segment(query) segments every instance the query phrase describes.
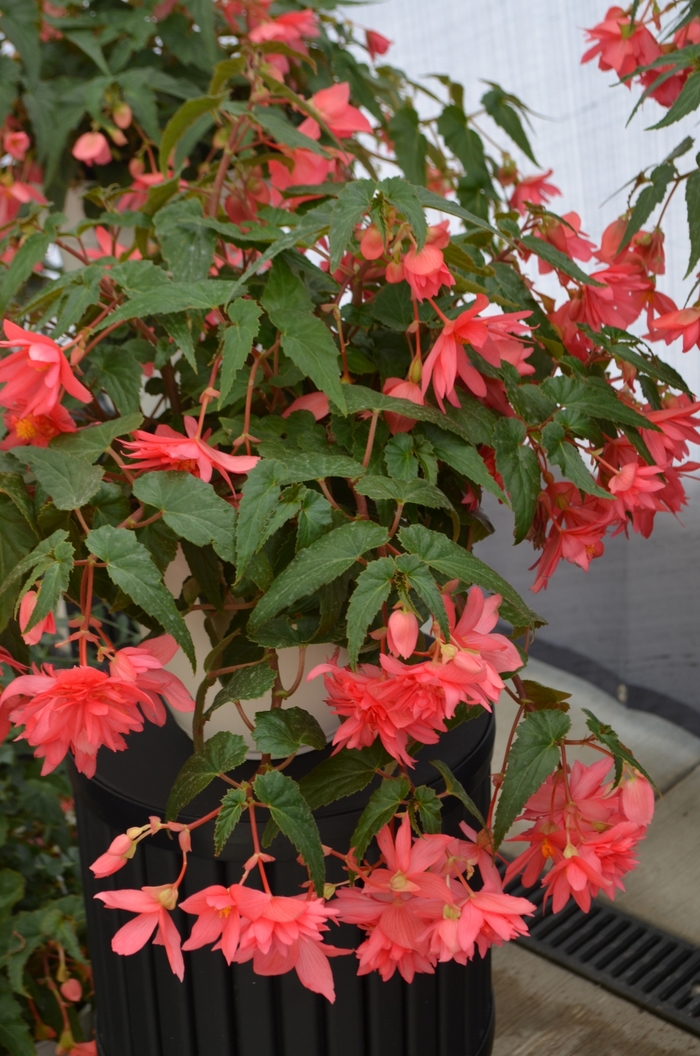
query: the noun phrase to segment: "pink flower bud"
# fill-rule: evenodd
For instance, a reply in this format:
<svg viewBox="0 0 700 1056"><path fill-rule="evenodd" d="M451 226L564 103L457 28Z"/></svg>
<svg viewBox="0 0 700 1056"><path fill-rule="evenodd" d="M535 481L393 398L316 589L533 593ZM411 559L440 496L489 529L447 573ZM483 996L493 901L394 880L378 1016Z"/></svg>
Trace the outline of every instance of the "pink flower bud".
<svg viewBox="0 0 700 1056"><path fill-rule="evenodd" d="M388 50L392 43L389 39L377 32L372 30L366 30L366 47L373 62L377 55L384 55Z"/></svg>
<svg viewBox="0 0 700 1056"><path fill-rule="evenodd" d="M89 866L96 878L104 878L120 870L133 855L136 847L134 840L127 834L121 834L112 841L107 851Z"/></svg>
<svg viewBox="0 0 700 1056"><path fill-rule="evenodd" d="M404 280L404 269L402 263L390 262L386 268L386 279L389 284L397 284Z"/></svg>
<svg viewBox="0 0 700 1056"><path fill-rule="evenodd" d="M4 134L3 141L4 149L8 153L17 161L23 160L30 145L30 139L26 132L22 131L9 131Z"/></svg>
<svg viewBox="0 0 700 1056"><path fill-rule="evenodd" d="M42 619L27 633L22 633L23 639L27 645L36 645L44 633L55 634L56 628L53 613L50 613ZM19 617L19 624L22 632L30 620L37 603L37 593L30 590L24 596L20 604Z"/></svg>
<svg viewBox="0 0 700 1056"><path fill-rule="evenodd" d="M127 142L127 138L121 130L117 128L113 128L109 130L112 141L118 146L124 146Z"/></svg>
<svg viewBox="0 0 700 1056"><path fill-rule="evenodd" d="M373 224L367 227L362 235L360 243L360 250L363 257L367 260L374 260L378 259L384 254L385 250L384 240L378 228Z"/></svg>
<svg viewBox="0 0 700 1056"><path fill-rule="evenodd" d="M63 983L60 987L60 992L65 999L70 1002L76 1002L80 1000L82 996L82 987L79 981L74 978L70 978Z"/></svg>
<svg viewBox="0 0 700 1056"><path fill-rule="evenodd" d="M296 398L282 414L282 418L288 418L293 412L305 410L313 414L316 421L320 420L329 414L329 403L328 398L323 392L315 392Z"/></svg>
<svg viewBox="0 0 700 1056"><path fill-rule="evenodd" d="M183 853L188 853L192 850L190 829L184 827L178 836L179 845Z"/></svg>
<svg viewBox="0 0 700 1056"><path fill-rule="evenodd" d="M402 609L397 609L389 616L387 641L390 649L393 654L407 659L412 655L416 647L419 630L418 620L413 613Z"/></svg>
<svg viewBox="0 0 700 1056"><path fill-rule="evenodd" d="M114 108L112 112L113 119L118 128L122 130L129 128L132 122L132 111L129 105L124 102L119 102Z"/></svg>
<svg viewBox="0 0 700 1056"><path fill-rule="evenodd" d="M655 802L653 789L649 781L636 769L625 764L621 784L621 803L623 812L629 821L641 825L648 826L652 820L655 808Z"/></svg>
<svg viewBox="0 0 700 1056"><path fill-rule="evenodd" d="M72 153L76 159L88 165L98 164L103 165L108 163L111 159L111 154L107 138L100 132L91 132L82 134L73 146Z"/></svg>

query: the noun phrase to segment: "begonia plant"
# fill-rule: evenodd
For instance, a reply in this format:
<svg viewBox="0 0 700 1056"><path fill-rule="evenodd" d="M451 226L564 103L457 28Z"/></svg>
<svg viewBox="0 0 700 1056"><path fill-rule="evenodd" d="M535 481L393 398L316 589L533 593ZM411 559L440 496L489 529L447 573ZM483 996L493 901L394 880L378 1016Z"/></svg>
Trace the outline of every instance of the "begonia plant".
<svg viewBox="0 0 700 1056"><path fill-rule="evenodd" d="M645 343L684 335L684 351L699 342L700 308L678 309L665 292L663 233L642 228L668 191L687 179L694 267L700 254L699 170L676 168L690 141L635 185L628 209L593 243L577 214L552 211L559 191L532 153L525 106L494 82L471 113L461 86L444 76L427 89L388 64L389 40L352 23L329 2L95 0L61 5L3 0L0 109L3 125L0 306L5 316L0 396L6 428L0 477L0 609L6 665L27 664L20 647L53 632L56 606L66 606L75 664L17 670L0 697L0 730L28 741L48 774L70 753L79 772L94 776L99 752L124 751L146 722L165 723L166 707L193 714L193 753L172 789L167 814L121 834L91 867L98 879L116 873L151 835L166 828L179 838L183 868L164 886L101 892L106 907L136 914L115 936L113 950L128 956L154 937L182 979L181 936L172 919L197 825L177 821L182 809L213 780L221 785L214 835L218 854L246 812L254 841L239 883L202 890L178 904L194 920L184 950L206 946L267 976L295 970L304 985L334 1000L331 958L353 952L324 941L336 920L362 927L357 971L413 977L525 933L533 903L503 891L504 839L517 817L531 824L518 838L530 845L504 874L543 883L554 910L620 889L655 809L651 779L611 729L589 714L585 741L571 741L567 695L526 678L527 652L543 620L477 553L492 528L481 504L485 492L513 510L514 540L537 549L533 591L544 589L562 559L588 569L612 533L651 533L656 516L680 511L700 409L682 378ZM691 108L700 25L692 10L669 44L656 44L657 7L615 9L590 33L601 67L641 81L672 119ZM517 715L484 818L440 758L440 736L493 708L503 692L517 701ZM298 783L286 772L299 749L324 749L327 737L304 705L304 685L322 678L329 709L338 719L333 753ZM368 801L348 847L322 847L313 810L366 787ZM296 844L309 882L293 897L269 889L270 840L279 832ZM239 733L206 734L211 715L233 701L260 755L248 778L235 778L251 747ZM460 799L474 821L458 837L441 833L441 805L451 795ZM104 618L107 611L126 613L144 637L119 648ZM60 210L68 181L81 179L87 215L75 226ZM197 657L184 616L205 613L209 655ZM415 755L428 745L440 785L415 785ZM190 568L179 597L169 591L163 575L180 552ZM167 666L179 650L198 668L194 693ZM298 672L291 685L280 678L279 652L298 650ZM341 884L325 884L324 858L331 854L347 868ZM570 744L590 746L591 763L566 762ZM322 643L327 661L308 671L306 649ZM646 319L646 340L629 329ZM271 709L255 708L271 692Z"/></svg>

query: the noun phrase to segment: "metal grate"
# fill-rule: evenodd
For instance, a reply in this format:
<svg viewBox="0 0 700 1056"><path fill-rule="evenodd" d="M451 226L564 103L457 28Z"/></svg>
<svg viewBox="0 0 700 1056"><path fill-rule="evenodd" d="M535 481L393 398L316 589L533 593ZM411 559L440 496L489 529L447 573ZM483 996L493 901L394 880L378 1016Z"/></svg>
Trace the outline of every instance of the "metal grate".
<svg viewBox="0 0 700 1056"><path fill-rule="evenodd" d="M522 945L682 1028L700 1036L700 947L676 937L608 905L594 901L589 914L584 914L572 900L557 916L542 910L544 892L541 887L525 889L517 878L505 887L508 894L529 898L538 908L528 920L530 935L517 941Z"/></svg>

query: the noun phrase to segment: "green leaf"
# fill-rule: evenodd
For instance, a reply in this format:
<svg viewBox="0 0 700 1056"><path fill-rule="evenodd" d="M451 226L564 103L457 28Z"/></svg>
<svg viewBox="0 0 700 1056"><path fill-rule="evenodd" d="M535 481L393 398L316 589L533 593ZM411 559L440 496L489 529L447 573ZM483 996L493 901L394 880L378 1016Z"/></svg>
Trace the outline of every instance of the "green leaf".
<svg viewBox="0 0 700 1056"><path fill-rule="evenodd" d="M96 334L108 325L133 319L141 319L155 315L166 315L196 309L207 311L229 301L236 291L237 282L214 279L207 279L196 282L182 283L168 281L156 289L140 293L135 293L128 301L121 305L104 320L93 328Z"/></svg>
<svg viewBox="0 0 700 1056"><path fill-rule="evenodd" d="M541 385L542 390L561 405L570 410L577 410L594 417L611 421L615 423L623 423L638 428L655 429L654 424L619 399L612 388L606 381L589 377L585 380L558 375L544 380Z"/></svg>
<svg viewBox="0 0 700 1056"><path fill-rule="evenodd" d="M419 251L423 247L427 234L427 224L424 211L418 196L417 190L406 180L398 176L394 176L383 180L379 186L386 200L402 214L411 226Z"/></svg>
<svg viewBox="0 0 700 1056"><path fill-rule="evenodd" d="M598 486L584 462L576 446L566 440L565 430L558 421L552 421L546 425L542 431L542 441L547 452L549 459L561 468L564 476L583 491L601 498L608 499L612 498L609 492Z"/></svg>
<svg viewBox="0 0 700 1056"><path fill-rule="evenodd" d="M659 792L658 788L648 773L629 750L620 741L618 736L610 726L598 720L590 710L583 708L583 712L587 715L586 725L600 743L606 747L613 753L615 766L615 783L618 784L622 775L623 763L627 763L645 776L655 790Z"/></svg>
<svg viewBox="0 0 700 1056"><path fill-rule="evenodd" d="M686 183L685 195L686 199L688 227L691 246L690 258L684 279L688 277L700 258L700 168L691 173Z"/></svg>
<svg viewBox="0 0 700 1056"><path fill-rule="evenodd" d="M384 459L390 476L396 480L408 481L417 478L419 466L414 453L413 437L406 433L399 433L391 438L384 447Z"/></svg>
<svg viewBox="0 0 700 1056"><path fill-rule="evenodd" d="M178 774L169 796L166 811L166 820L175 820L186 805L207 787L217 777L233 770L245 761L248 749L244 737L225 731L220 731L206 741L202 749L191 756L185 763Z"/></svg>
<svg viewBox="0 0 700 1056"><path fill-rule="evenodd" d="M133 486L133 493L139 501L160 510L166 523L179 536L199 547L211 544L222 559L233 563L235 559L234 545L236 524L236 513L233 507L218 495L211 485L187 472L175 471L155 471L138 477Z"/></svg>
<svg viewBox="0 0 700 1056"><path fill-rule="evenodd" d="M108 575L114 583L138 605L161 625L165 631L173 636L195 667L195 658L192 640L183 618L177 609L173 597L163 583L160 573L147 549L137 539L134 533L125 529L106 526L90 531L86 540L89 551L106 563Z"/></svg>
<svg viewBox="0 0 700 1056"><path fill-rule="evenodd" d="M388 125L389 136L393 143L397 162L407 179L413 184L424 185L426 181L426 156L428 148L428 142L420 130L419 117L417 111L407 102L401 109L396 109Z"/></svg>
<svg viewBox="0 0 700 1056"><path fill-rule="evenodd" d="M61 596L68 588L69 578L74 566L74 548L70 542L65 541L58 544L54 549L54 561L46 570L42 578L35 607L27 624L24 628L25 633L30 631L51 612L53 612Z"/></svg>
<svg viewBox="0 0 700 1056"><path fill-rule="evenodd" d="M694 71L690 75L681 92L671 107L661 120L654 125L649 127L655 129L660 129L676 122L698 108L700 104L700 72Z"/></svg>
<svg viewBox="0 0 700 1056"><path fill-rule="evenodd" d="M206 714L207 718L222 705L236 701L258 700L271 690L275 682L276 676L265 659L258 664L242 668L232 673L225 686L216 695Z"/></svg>
<svg viewBox="0 0 700 1056"><path fill-rule="evenodd" d="M399 536L401 543L409 552L417 554L424 562L449 578L458 578L465 583L474 583L485 589L499 594L508 601L518 615L518 626L529 626L542 625L542 618L530 609L516 591L492 569L469 552L447 538L439 532L433 531L421 525L414 525L400 529Z"/></svg>
<svg viewBox="0 0 700 1056"><path fill-rule="evenodd" d="M21 1006L11 993L6 982L2 978L0 989L0 1043L11 1056L36 1056L36 1047L28 1026L22 1014ZM0 25L7 20L2 18Z"/></svg>
<svg viewBox="0 0 700 1056"><path fill-rule="evenodd" d="M283 466L283 473L281 483L288 484L313 480L321 480L331 477L349 478L354 480L366 473L362 463L345 456L315 452L311 454L302 453L279 459Z"/></svg>
<svg viewBox="0 0 700 1056"><path fill-rule="evenodd" d="M26 520L34 535L39 536L34 511L33 503L28 493L21 474L0 472L0 493L7 495Z"/></svg>
<svg viewBox="0 0 700 1056"><path fill-rule="evenodd" d="M416 554L402 554L396 558L396 569L405 577L406 585L416 593L427 606L431 614L437 619L445 639L449 642L450 636L449 622L440 589L426 566Z"/></svg>
<svg viewBox="0 0 700 1056"><path fill-rule="evenodd" d="M197 369L195 346L191 328L191 321L186 312L172 312L161 316L162 325L175 343L175 348L181 351L189 364L196 373Z"/></svg>
<svg viewBox="0 0 700 1056"><path fill-rule="evenodd" d="M410 782L406 776L395 779L384 779L381 784L372 794L359 819L350 841L350 846L358 863L361 862L372 839L396 814L403 800L408 798L411 788Z"/></svg>
<svg viewBox="0 0 700 1056"><path fill-rule="evenodd" d="M240 56L233 58L224 60L216 64L214 68L208 92L209 96L217 96L221 90L228 81L241 75L245 69L246 65L246 60L244 56Z"/></svg>
<svg viewBox="0 0 700 1056"><path fill-rule="evenodd" d="M36 575L40 575L53 561L56 548L68 539L68 532L64 530L57 530L48 537L40 542L34 549L20 560L12 563L0 587L0 597L11 587L30 571L40 568ZM7 533L7 522L4 526L4 533ZM6 521L6 510L5 515L2 519Z"/></svg>
<svg viewBox="0 0 700 1056"><path fill-rule="evenodd" d="M324 760L301 779L300 786L303 796L312 810L363 790L373 779L377 770L391 764L391 758L378 740L372 745L363 749L345 749L340 753Z"/></svg>
<svg viewBox="0 0 700 1056"><path fill-rule="evenodd" d="M559 762L560 756L559 744L569 731L571 724L569 717L558 710L544 710L529 713L518 727L518 732L511 749L498 803L494 827L494 841L497 848L528 800L540 787Z"/></svg>
<svg viewBox="0 0 700 1056"><path fill-rule="evenodd" d="M330 233L330 272L333 273L338 267L347 246L354 233L355 228L369 209L377 186L373 180L355 180L345 184L341 192L332 207Z"/></svg>
<svg viewBox="0 0 700 1056"><path fill-rule="evenodd" d="M43 261L51 241L49 236L38 232L29 236L18 249L3 276L0 285L0 314L3 314L17 292L20 288L32 274L36 265Z"/></svg>
<svg viewBox="0 0 700 1056"><path fill-rule="evenodd" d="M540 468L537 458L532 448L523 445L528 431L525 423L516 418L501 418L494 429L493 444L496 455L496 466L503 479L510 498L515 518L514 538L516 543L520 542L526 535L533 521L541 485Z"/></svg>
<svg viewBox="0 0 700 1056"><path fill-rule="evenodd" d="M417 186L415 189L420 202L427 208L432 208L438 211L459 217L468 223L492 234L497 235L496 229L480 217L451 200L446 199L424 187Z"/></svg>
<svg viewBox="0 0 700 1056"><path fill-rule="evenodd" d="M104 74L108 77L113 76L106 61L100 44L94 33L89 30L64 30L63 34L65 38L73 43L91 59L100 70Z"/></svg>
<svg viewBox="0 0 700 1056"><path fill-rule="evenodd" d="M440 760L432 760L431 765L439 771L445 783L445 787L447 792L458 799L472 816L481 824L482 828L486 828L486 822L481 812L475 804L462 785L452 772L447 765Z"/></svg>
<svg viewBox="0 0 700 1056"><path fill-rule="evenodd" d="M178 141L191 126L200 118L202 114L215 111L221 104L223 96L204 96L186 101L175 113L168 122L161 137L159 158L160 162L160 169L163 175L167 175L172 152Z"/></svg>
<svg viewBox="0 0 700 1056"><path fill-rule="evenodd" d="M542 259L556 269L586 285L603 288L604 284L592 279L565 254L548 242L533 235L525 235L518 239L526 249Z"/></svg>
<svg viewBox="0 0 700 1056"><path fill-rule="evenodd" d="M366 552L388 542L388 531L381 526L367 521L358 521L341 526L328 533L299 553L277 578L269 590L258 603L249 620L248 627L251 634L289 605L301 598L312 594L320 587L335 580L351 567Z"/></svg>
<svg viewBox="0 0 700 1056"><path fill-rule="evenodd" d="M246 805L247 799L246 793L242 789L230 788L222 800L220 812L216 819L214 836L215 852L216 856L220 855L225 845L239 820Z"/></svg>
<svg viewBox="0 0 700 1056"><path fill-rule="evenodd" d="M617 252L624 250L634 235L638 232L654 210L664 199L667 187L676 175L676 168L671 164L662 164L654 169L650 175L651 183L644 186L636 201Z"/></svg>
<svg viewBox="0 0 700 1056"><path fill-rule="evenodd" d="M393 480L387 477L372 475L367 474L355 484L355 491L374 500L389 500L402 504L412 503L431 508L453 509L449 500L440 489L421 478L410 480Z"/></svg>
<svg viewBox="0 0 700 1056"><path fill-rule="evenodd" d="M278 461L262 458L248 475L242 489L238 513L236 532L236 552L237 580L241 579L250 560L258 548L261 529L279 502L284 469Z"/></svg>
<svg viewBox="0 0 700 1056"><path fill-rule="evenodd" d="M434 790L428 786L423 785L417 787L414 791L414 803L418 810L424 832L431 834L441 833L441 816L442 804Z"/></svg>
<svg viewBox="0 0 700 1056"><path fill-rule="evenodd" d="M216 240L215 232L203 223L202 202L195 198L176 201L157 212L155 216L154 225L163 256L167 263L174 281L186 283L206 279L211 267Z"/></svg>
<svg viewBox="0 0 700 1056"><path fill-rule="evenodd" d="M270 809L271 818L294 845L302 856L307 867L317 894L322 895L325 878L324 854L317 825L297 783L280 772L274 770L257 776L254 787L256 797Z"/></svg>
<svg viewBox="0 0 700 1056"><path fill-rule="evenodd" d="M109 347L97 347L90 354L90 366L96 368L98 385L107 393L120 413L136 415L140 408L141 388L143 378L142 367L138 360L123 348ZM69 437L77 434L62 434Z"/></svg>
<svg viewBox="0 0 700 1056"><path fill-rule="evenodd" d="M26 447L23 451L22 460L28 462L36 478L59 510L72 510L81 508L96 494L100 487L104 470L98 466L87 466L84 462L64 452L51 448Z"/></svg>
<svg viewBox="0 0 700 1056"><path fill-rule="evenodd" d="M302 497L299 511L297 517L297 537L296 548L297 552L306 548L321 537L332 524L333 512L329 502L324 496L313 490L307 488Z"/></svg>
<svg viewBox="0 0 700 1056"><path fill-rule="evenodd" d="M428 422L457 435L468 442L488 442L480 425L478 417L485 408L475 400L471 403L468 396L460 395L463 405L461 414L452 413L453 409L446 415L436 408L428 406L421 406L404 399L388 396L360 385L344 386L348 413L353 414L367 410L384 412L390 411L424 422ZM472 439L475 426L478 431L479 439ZM488 416L484 416L484 421L489 421Z"/></svg>
<svg viewBox="0 0 700 1056"><path fill-rule="evenodd" d="M555 709L564 712L569 712L569 705L565 702L573 695L568 693L545 686L533 680L525 679L521 681L525 689L528 701L534 705L537 710Z"/></svg>
<svg viewBox="0 0 700 1056"><path fill-rule="evenodd" d="M298 130L285 116L282 110L276 107L255 106L250 117L279 143L294 149L300 148L322 156L328 157L327 151L317 142ZM225 110L229 108L226 104L221 108Z"/></svg>
<svg viewBox="0 0 700 1056"><path fill-rule="evenodd" d="M227 310L232 324L225 329L222 350L222 360L219 405L223 406L238 372L244 365L258 333L261 308L255 301L239 298L230 303Z"/></svg>
<svg viewBox="0 0 700 1056"><path fill-rule="evenodd" d="M486 111L493 120L527 156L535 165L539 164L534 155L519 115L513 104L523 107L516 98L508 94L498 85L491 82L486 82L491 85L491 90L482 96L481 102Z"/></svg>
<svg viewBox="0 0 700 1056"><path fill-rule="evenodd" d="M368 627L389 596L392 586L392 579L395 569L394 560L389 557L383 557L369 563L359 576L348 607L347 617L348 650L351 663L354 667L357 662L359 651L364 643Z"/></svg>
<svg viewBox="0 0 700 1056"><path fill-rule="evenodd" d="M636 352L625 343L611 343L610 350L612 355L635 366L638 372L651 378L691 395L691 391L679 373L665 362L653 355L649 358Z"/></svg>
<svg viewBox="0 0 700 1056"><path fill-rule="evenodd" d="M9 868L2 868L0 871L0 919L6 917L13 906L23 898L25 893L25 884L23 876L18 872Z"/></svg>
<svg viewBox="0 0 700 1056"><path fill-rule="evenodd" d="M421 430L431 443L437 458L476 484L485 488L504 502L509 502L506 495L491 475L479 452L470 444L447 433L428 423L421 426Z"/></svg>
<svg viewBox="0 0 700 1056"><path fill-rule="evenodd" d="M95 462L111 445L116 438L127 435L140 427L143 422L143 416L139 413L135 413L94 426L88 426L79 430L75 433L65 433L53 440L50 446L50 450L55 450L90 463Z"/></svg>
<svg viewBox="0 0 700 1056"><path fill-rule="evenodd" d="M284 758L296 752L301 745L307 745L316 750L321 751L326 747L326 738L319 723L310 713L299 707L282 707L255 713L256 728L251 734L260 752L268 753L274 758Z"/></svg>

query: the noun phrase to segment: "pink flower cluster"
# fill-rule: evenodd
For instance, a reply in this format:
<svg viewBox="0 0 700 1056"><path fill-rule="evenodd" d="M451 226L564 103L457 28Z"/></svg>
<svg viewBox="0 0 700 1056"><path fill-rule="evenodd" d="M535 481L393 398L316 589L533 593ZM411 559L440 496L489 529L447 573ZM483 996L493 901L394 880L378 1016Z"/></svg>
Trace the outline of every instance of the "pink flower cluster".
<svg viewBox="0 0 700 1056"><path fill-rule="evenodd" d="M433 973L436 963L453 960L463 965L478 952L483 956L490 947L528 933L523 917L534 913L534 906L528 900L505 894L491 857L472 830L462 826L469 839L463 840L445 835L426 835L413 839L408 815L404 815L394 838L391 827L385 826L376 837L385 864L366 870L359 868L363 886L338 889L339 919L344 922L359 925L368 936L357 950L360 976L376 970L386 982L397 970L409 984L417 973ZM475 891L467 882L478 864L484 886Z"/></svg>
<svg viewBox="0 0 700 1056"><path fill-rule="evenodd" d="M51 665L14 679L0 695L0 740L8 734L11 724L25 727L20 737L36 748L35 755L44 759L42 774L49 773L61 762L69 750L73 753L77 769L89 777L95 774L97 752L103 745L114 751L126 749L125 734L143 729L144 718L160 726L165 722L166 714L161 697L165 697L176 710L192 711L195 703L182 683L163 667L177 651L177 644L169 634L115 652L110 664L110 672L83 665L65 669L54 669Z"/></svg>
<svg viewBox="0 0 700 1056"><path fill-rule="evenodd" d="M337 661L319 665L309 673L308 681L324 673L328 704L343 720L334 737L336 747L360 748L370 745L379 737L386 750L397 760L411 767L415 764L407 749L411 741L434 745L446 729L445 720L451 718L459 702L491 708L505 685L499 673L518 669L523 663L514 644L502 635L492 633L498 618L499 594L486 599L479 587L473 587L461 617L457 620L454 603L449 593L444 596L451 629L450 641L444 640L438 627L434 627L435 642L431 658L422 662L406 664L395 657L384 654L380 657L380 666L362 665L356 671L338 666ZM397 651L402 653L402 635Z"/></svg>
<svg viewBox="0 0 700 1056"><path fill-rule="evenodd" d="M576 761L569 775L559 768L528 801L522 819L534 822L532 826L514 838L531 846L508 865L505 882L522 873L522 882L527 887L533 886L544 871L545 904L551 896L553 912L559 912L572 897L586 913L592 900L601 890L612 899L617 889L625 890L621 878L638 864L633 854L654 814L654 795L651 785L641 773L624 763L622 782L616 788L610 779L611 759L604 758L588 767Z"/></svg>

